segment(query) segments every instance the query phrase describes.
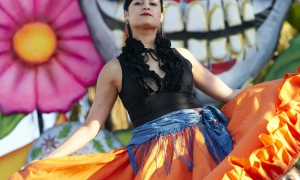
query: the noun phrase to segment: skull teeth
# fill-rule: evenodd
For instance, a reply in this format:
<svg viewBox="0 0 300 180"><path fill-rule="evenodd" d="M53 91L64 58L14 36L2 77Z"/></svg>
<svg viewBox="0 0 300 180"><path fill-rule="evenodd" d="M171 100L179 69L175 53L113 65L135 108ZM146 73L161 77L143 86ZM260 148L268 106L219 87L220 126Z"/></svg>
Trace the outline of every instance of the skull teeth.
<svg viewBox="0 0 300 180"><path fill-rule="evenodd" d="M224 16L223 10L220 5L216 4L215 3L212 9L211 9L208 18L209 16L209 21L210 25L209 23L210 29L212 31L217 31L225 29L225 25Z"/></svg>
<svg viewBox="0 0 300 180"><path fill-rule="evenodd" d="M246 43L249 44L247 45L251 47L255 46L256 42L256 32L255 28L251 28L244 31L246 32L244 32Z"/></svg>
<svg viewBox="0 0 300 180"><path fill-rule="evenodd" d="M224 61L227 57L227 52L228 54L227 47L227 38L220 38L212 40L209 44L209 52L210 50L211 58L215 61Z"/></svg>
<svg viewBox="0 0 300 180"><path fill-rule="evenodd" d="M163 25L165 33L170 33L179 32L184 30L184 25L183 21L182 12L180 7L178 3L172 2L166 2L166 10L164 13L164 18Z"/></svg>
<svg viewBox="0 0 300 180"><path fill-rule="evenodd" d="M188 33L196 33L200 34L203 33L220 32L237 26L241 26L244 22L254 21L255 19L254 9L250 0L210 0L208 1L203 0L199 1L184 1L186 2L178 1L165 1L165 8L163 25L164 31L167 34L186 31ZM232 35L222 37L203 39L189 38L186 42L180 39L171 39L173 48L186 46L195 56L202 63L208 62L219 63L229 60L233 57L238 57L245 56L245 48L250 47L247 49L254 47L256 44L256 32L254 27ZM111 17L120 22L124 22L123 13L123 4L120 2L109 2L111 7L113 7L114 11ZM116 48L120 50L124 44L124 31L120 29L114 29L112 34L114 35ZM101 7L105 6L104 2L100 0L97 1L101 1Z"/></svg>
<svg viewBox="0 0 300 180"><path fill-rule="evenodd" d="M188 41L188 45L189 49L194 56L202 63L203 63L207 60L209 56L208 55L208 47L207 49L208 44L207 40L201 40L193 39L189 39Z"/></svg>
<svg viewBox="0 0 300 180"><path fill-rule="evenodd" d="M206 11L204 7L204 5L199 2L193 2L189 4L187 10L188 17L186 21L186 30L189 32L206 32L209 30L208 25L208 20Z"/></svg>
<svg viewBox="0 0 300 180"><path fill-rule="evenodd" d="M242 22L240 16L239 9L236 1L228 3L225 6L226 15L227 21L229 26L232 27L237 26L242 24Z"/></svg>
<svg viewBox="0 0 300 180"><path fill-rule="evenodd" d="M247 22L252 21L256 20L255 19L254 10L252 4L248 1L250 0L246 0L242 3L242 7L243 21Z"/></svg>

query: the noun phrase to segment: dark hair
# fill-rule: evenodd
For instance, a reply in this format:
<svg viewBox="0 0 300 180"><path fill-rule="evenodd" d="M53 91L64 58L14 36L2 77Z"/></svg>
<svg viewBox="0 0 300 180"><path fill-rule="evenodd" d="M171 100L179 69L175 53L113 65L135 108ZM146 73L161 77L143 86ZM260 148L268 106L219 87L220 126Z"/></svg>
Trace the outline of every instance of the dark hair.
<svg viewBox="0 0 300 180"><path fill-rule="evenodd" d="M129 5L131 4L132 0L124 0L124 2L123 9L127 11L128 11ZM164 37L165 35L163 31L163 29L162 24L160 24L158 32L159 36ZM132 33L131 28L129 24L126 24L128 30L129 36L130 37L132 37ZM160 0L161 6L161 12L163 12L163 0Z"/></svg>
<svg viewBox="0 0 300 180"><path fill-rule="evenodd" d="M127 11L128 11L128 8L132 1L133 0L124 0L124 2L123 9ZM160 0L161 6L161 12L163 12L163 0Z"/></svg>

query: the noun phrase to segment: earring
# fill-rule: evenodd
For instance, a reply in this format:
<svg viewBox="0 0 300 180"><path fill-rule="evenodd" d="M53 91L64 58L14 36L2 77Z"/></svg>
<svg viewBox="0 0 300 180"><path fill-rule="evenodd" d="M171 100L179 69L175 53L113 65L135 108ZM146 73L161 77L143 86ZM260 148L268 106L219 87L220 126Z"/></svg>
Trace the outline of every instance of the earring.
<svg viewBox="0 0 300 180"><path fill-rule="evenodd" d="M161 21L158 27L157 32L161 37L164 37L163 26L162 28L163 25Z"/></svg>
<svg viewBox="0 0 300 180"><path fill-rule="evenodd" d="M129 32L128 27L129 24L128 21L126 21L125 26L124 32L126 40L129 36Z"/></svg>

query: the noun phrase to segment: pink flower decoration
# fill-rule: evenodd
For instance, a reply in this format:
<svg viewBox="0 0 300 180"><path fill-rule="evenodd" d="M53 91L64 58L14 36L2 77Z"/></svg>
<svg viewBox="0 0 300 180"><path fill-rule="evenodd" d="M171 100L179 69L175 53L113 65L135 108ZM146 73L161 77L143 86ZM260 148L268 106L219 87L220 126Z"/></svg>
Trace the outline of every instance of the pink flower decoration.
<svg viewBox="0 0 300 180"><path fill-rule="evenodd" d="M99 73L104 64L101 58L97 52L91 39L89 33L85 20L82 14L77 0L1 0L0 3L0 108L4 114L17 113L27 113L32 112L36 108L45 113L50 112L65 112L69 110L71 105L83 97L86 92L86 88L95 84ZM30 23L41 23L50 27L55 36L55 48L50 57L41 63L30 63L24 60L22 55L18 54L14 45L14 38L16 34L21 28ZM39 40L38 37L35 41Z"/></svg>

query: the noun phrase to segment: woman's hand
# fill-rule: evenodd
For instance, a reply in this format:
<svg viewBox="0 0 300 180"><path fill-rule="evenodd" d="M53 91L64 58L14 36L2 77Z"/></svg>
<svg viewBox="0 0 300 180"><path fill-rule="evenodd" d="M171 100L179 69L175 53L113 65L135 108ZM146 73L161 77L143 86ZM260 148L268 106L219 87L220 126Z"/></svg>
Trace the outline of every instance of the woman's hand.
<svg viewBox="0 0 300 180"><path fill-rule="evenodd" d="M27 166L41 159L43 158L38 159L34 160L27 164L26 164L23 166L18 170L19 172L24 170L28 167Z"/></svg>

